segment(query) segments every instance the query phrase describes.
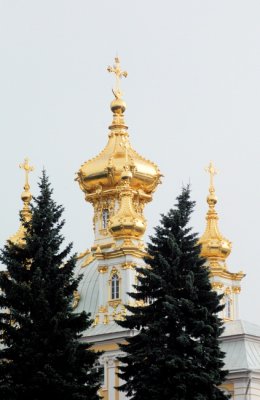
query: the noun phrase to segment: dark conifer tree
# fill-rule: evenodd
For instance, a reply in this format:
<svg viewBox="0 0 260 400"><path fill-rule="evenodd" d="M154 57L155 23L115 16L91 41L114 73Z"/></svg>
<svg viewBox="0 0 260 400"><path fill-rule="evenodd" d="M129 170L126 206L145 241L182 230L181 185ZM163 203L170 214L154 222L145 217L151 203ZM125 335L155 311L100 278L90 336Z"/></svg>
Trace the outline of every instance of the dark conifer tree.
<svg viewBox="0 0 260 400"><path fill-rule="evenodd" d="M93 367L99 355L91 351L88 345L80 343L81 333L89 327L91 322L87 313L72 313L73 292L77 289L78 281L74 276L75 256L69 256L71 244L61 251L61 246L64 239L61 233L64 222L61 218L63 210L62 206L56 204L52 198L52 190L44 171L39 183L40 193L32 205L32 216L30 222L22 221L26 231L23 247L9 242L2 251L0 259L6 267L7 271L0 276L0 333L1 346L0 351L0 398L4 400L49 400L54 399L61 400L98 400L99 374Z"/></svg>
<svg viewBox="0 0 260 400"><path fill-rule="evenodd" d="M188 187L183 189L181 194L177 199L176 209L171 209L167 215L162 216L161 223L155 230L156 234L151 238L151 242L148 246L147 269L138 268L139 278L139 284L135 287L136 291L130 296L146 305L134 307L128 306L130 313L125 320L118 323L124 327L136 331L136 335L126 339L128 343L120 346L126 355L120 358L121 363L119 375L125 382L119 389L125 392L133 400L222 400L230 398L217 387L222 383L226 375L226 371L222 371L224 355L219 348L219 336L223 330L222 323L217 314L223 307L220 303L221 298L211 287L208 270L204 265L205 260L200 257L200 249L197 235L193 233L188 225L191 213L195 203L190 200L190 191Z"/></svg>

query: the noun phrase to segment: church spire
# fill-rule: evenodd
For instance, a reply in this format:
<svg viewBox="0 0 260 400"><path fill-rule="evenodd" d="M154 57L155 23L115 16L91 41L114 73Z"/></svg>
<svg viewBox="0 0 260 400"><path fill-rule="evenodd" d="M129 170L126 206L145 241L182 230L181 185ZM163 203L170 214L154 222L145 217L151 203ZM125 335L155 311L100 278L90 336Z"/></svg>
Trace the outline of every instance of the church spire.
<svg viewBox="0 0 260 400"><path fill-rule="evenodd" d="M205 170L209 173L210 177L209 196L208 194L207 201L209 208L206 217L207 222L205 231L199 241L201 245L201 256L207 259L211 268L216 268L226 269L225 261L231 252L232 246L231 242L222 235L219 229L218 222L218 215L216 211L215 206L217 202L217 197L215 193L214 181L214 177L218 172L211 161L209 165Z"/></svg>
<svg viewBox="0 0 260 400"><path fill-rule="evenodd" d="M29 173L33 171L34 169L33 167L29 165L29 159L25 157L24 163L19 164L19 167L25 171L25 179L24 190L21 195L21 198L23 202L23 207L21 211L21 216L24 221L27 222L30 220L31 216L30 206L30 202L32 198L32 195L30 191L29 178ZM17 245L23 245L24 238L25 234L25 230L22 221L18 230L15 234L11 236L9 240L13 243Z"/></svg>

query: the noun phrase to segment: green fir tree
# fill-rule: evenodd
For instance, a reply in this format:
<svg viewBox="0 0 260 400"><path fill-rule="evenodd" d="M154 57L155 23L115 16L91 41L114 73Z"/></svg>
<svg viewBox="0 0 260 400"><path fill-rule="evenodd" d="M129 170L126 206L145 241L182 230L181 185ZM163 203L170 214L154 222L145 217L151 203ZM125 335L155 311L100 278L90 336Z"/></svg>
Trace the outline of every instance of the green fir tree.
<svg viewBox="0 0 260 400"><path fill-rule="evenodd" d="M0 277L0 339L1 343L0 352L0 399L7 400L49 400L54 399L61 400L98 400L99 374L93 366L97 361L99 355L90 350L90 346L80 343L81 333L89 327L91 323L88 313L74 313L72 309L73 293L77 288L79 280L74 277L75 256L69 256L71 245L61 249L64 238L61 233L64 222L61 218L63 211L63 207L56 204L52 198L52 189L44 171L39 183L40 193L31 206L32 217L27 223L21 214L22 223L26 232L23 246L18 246L9 241L2 251L0 258L7 270Z"/></svg>
<svg viewBox="0 0 260 400"><path fill-rule="evenodd" d="M136 330L136 335L127 339L127 344L120 345L125 354L120 359L121 363L119 375L125 382L119 387L133 400L224 400L230 398L218 387L223 381L227 372L222 369L224 365L223 360L224 355L219 348L219 337L223 329L218 313L223 307L220 303L221 297L211 288L208 269L204 266L205 260L200 257L200 248L197 235L193 233L188 225L195 202L190 200L190 188L183 188L181 195L177 199L176 209L171 209L167 215L162 216L161 223L155 230L156 234L152 238L147 250L149 255L145 260L148 268L138 268L139 282L131 296L136 300L144 302L145 306L127 307L130 312L124 321L118 323L125 328Z"/></svg>

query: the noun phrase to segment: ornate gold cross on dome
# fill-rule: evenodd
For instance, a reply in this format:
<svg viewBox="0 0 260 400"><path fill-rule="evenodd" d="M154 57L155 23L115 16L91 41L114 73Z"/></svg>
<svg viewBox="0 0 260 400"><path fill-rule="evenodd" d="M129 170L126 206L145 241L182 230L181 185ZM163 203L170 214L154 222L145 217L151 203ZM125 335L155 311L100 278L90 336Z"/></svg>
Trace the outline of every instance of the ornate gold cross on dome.
<svg viewBox="0 0 260 400"><path fill-rule="evenodd" d="M124 77L126 78L128 74L127 71L122 71L121 68L119 57L115 57L115 63L112 68L110 65L107 69L109 71L107 72L114 73L116 77L116 81L115 88L111 90L116 98L116 99L120 99L122 97L122 93L120 89L120 80L123 76Z"/></svg>
<svg viewBox="0 0 260 400"><path fill-rule="evenodd" d="M33 171L34 169L34 167L29 165L29 159L27 158L25 158L24 163L23 163L18 166L22 169L24 169L25 173L25 190L28 190L30 188L29 183L29 178L28 180L29 174L29 173Z"/></svg>
<svg viewBox="0 0 260 400"><path fill-rule="evenodd" d="M204 168L206 169L204 170L210 174L210 189L213 189L214 191L214 177L218 172L211 161L208 167Z"/></svg>

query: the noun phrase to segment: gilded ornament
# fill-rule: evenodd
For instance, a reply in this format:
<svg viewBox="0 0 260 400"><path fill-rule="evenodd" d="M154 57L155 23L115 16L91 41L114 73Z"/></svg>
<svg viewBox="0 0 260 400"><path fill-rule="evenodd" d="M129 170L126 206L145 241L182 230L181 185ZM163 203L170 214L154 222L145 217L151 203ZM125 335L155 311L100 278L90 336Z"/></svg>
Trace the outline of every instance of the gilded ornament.
<svg viewBox="0 0 260 400"><path fill-rule="evenodd" d="M77 255L77 259L81 259L85 257L86 255L90 254L90 250L87 249L86 251L82 252Z"/></svg>
<svg viewBox="0 0 260 400"><path fill-rule="evenodd" d="M98 312L101 313L106 313L108 311L106 306L100 306Z"/></svg>
<svg viewBox="0 0 260 400"><path fill-rule="evenodd" d="M115 312L114 319L117 320L121 321L125 319L126 313L126 308L123 306L122 306L120 311L116 313Z"/></svg>
<svg viewBox="0 0 260 400"><path fill-rule="evenodd" d="M224 285L223 284L222 282L212 282L212 284L211 282L212 288L217 290L218 289L222 289Z"/></svg>
<svg viewBox="0 0 260 400"><path fill-rule="evenodd" d="M113 308L115 310L121 303L122 302L121 299L117 299L115 300L109 300L108 302L109 306Z"/></svg>
<svg viewBox="0 0 260 400"><path fill-rule="evenodd" d="M230 295L231 293L231 288L229 287L227 287L224 292L226 295Z"/></svg>
<svg viewBox="0 0 260 400"><path fill-rule="evenodd" d="M131 262L126 262L122 264L121 268L124 269L135 269L136 265L135 263Z"/></svg>
<svg viewBox="0 0 260 400"><path fill-rule="evenodd" d="M99 324L99 315L97 314L94 319L93 326L97 326L95 325Z"/></svg>
<svg viewBox="0 0 260 400"><path fill-rule="evenodd" d="M92 262L95 258L92 253L89 253L86 258L82 265L81 264L81 268L85 268L86 267L90 264L92 263Z"/></svg>
<svg viewBox="0 0 260 400"><path fill-rule="evenodd" d="M232 289L233 293L238 294L241 292L241 287L237 286L236 286L232 287Z"/></svg>
<svg viewBox="0 0 260 400"><path fill-rule="evenodd" d="M80 300L80 294L76 289L73 293L73 298L72 309L75 309L77 307Z"/></svg>
<svg viewBox="0 0 260 400"><path fill-rule="evenodd" d="M101 265L103 266L99 266L98 269L99 273L104 274L108 271L108 267L105 265Z"/></svg>
<svg viewBox="0 0 260 400"><path fill-rule="evenodd" d="M114 275L118 275L118 270L114 265L113 268L112 268L110 276L112 277Z"/></svg>

